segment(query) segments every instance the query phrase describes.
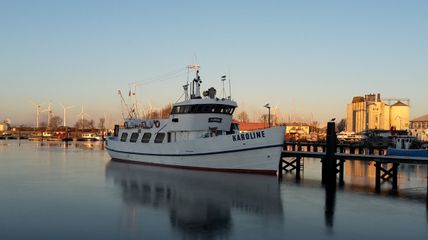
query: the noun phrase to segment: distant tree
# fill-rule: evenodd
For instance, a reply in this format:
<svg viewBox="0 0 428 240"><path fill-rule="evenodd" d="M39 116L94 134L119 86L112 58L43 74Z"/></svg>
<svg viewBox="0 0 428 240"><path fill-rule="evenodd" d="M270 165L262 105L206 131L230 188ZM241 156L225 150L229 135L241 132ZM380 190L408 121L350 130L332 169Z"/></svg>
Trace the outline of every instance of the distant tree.
<svg viewBox="0 0 428 240"><path fill-rule="evenodd" d="M146 115L145 113L145 118L151 119L152 118L159 118L160 116L159 111L153 110L149 111Z"/></svg>
<svg viewBox="0 0 428 240"><path fill-rule="evenodd" d="M51 129L55 129L59 127L63 124L63 122L62 118L59 117L59 116L55 116L50 119L50 124L49 128Z"/></svg>
<svg viewBox="0 0 428 240"><path fill-rule="evenodd" d="M267 124L268 120L268 114L262 114L261 116L260 114L259 121L262 122L266 122Z"/></svg>
<svg viewBox="0 0 428 240"><path fill-rule="evenodd" d="M239 113L237 117L240 122L245 122L243 123L249 122L249 118L248 114L244 111L243 111Z"/></svg>
<svg viewBox="0 0 428 240"><path fill-rule="evenodd" d="M271 126L278 125L279 125L278 116L276 115L270 115L270 118ZM259 121L264 122L268 124L269 118L269 114L263 114L259 117Z"/></svg>
<svg viewBox="0 0 428 240"><path fill-rule="evenodd" d="M94 121L92 120L83 119L83 122L80 118L75 124L75 128L78 129L94 129Z"/></svg>
<svg viewBox="0 0 428 240"><path fill-rule="evenodd" d="M337 125L337 130L338 132L345 131L346 127L346 119L341 119L339 123Z"/></svg>
<svg viewBox="0 0 428 240"><path fill-rule="evenodd" d="M105 129L105 118L101 118L99 119L98 128L101 129Z"/></svg>
<svg viewBox="0 0 428 240"><path fill-rule="evenodd" d="M47 127L47 123L45 122L41 122L39 125L40 128L46 128Z"/></svg>
<svg viewBox="0 0 428 240"><path fill-rule="evenodd" d="M169 104L165 106L160 110L160 114L161 118L168 118L171 112L172 108L172 104Z"/></svg>

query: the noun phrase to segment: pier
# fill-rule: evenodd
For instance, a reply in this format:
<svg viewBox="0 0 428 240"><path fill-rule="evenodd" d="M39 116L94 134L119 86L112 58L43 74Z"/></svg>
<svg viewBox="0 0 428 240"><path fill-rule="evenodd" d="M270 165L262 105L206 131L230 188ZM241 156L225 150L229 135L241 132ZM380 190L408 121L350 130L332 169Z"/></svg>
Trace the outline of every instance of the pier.
<svg viewBox="0 0 428 240"><path fill-rule="evenodd" d="M343 144L338 144L337 141L334 122L329 122L327 128L327 139L325 144L313 143L315 144L306 143L302 144L298 143L286 143L282 152L279 167L279 177L281 178L283 174L295 172L296 180L300 180L300 173L304 167L304 158L311 158L320 159L321 163L322 179L322 183L328 185L337 184L344 185L344 164L348 161L360 161L373 162L376 168L375 173L375 192L379 193L381 190L381 182L390 182L392 185L392 192L398 192L398 168L399 164L417 164L428 165L428 158L418 157L396 156L388 156L383 154L386 152L386 147L364 147L363 145ZM428 205L428 176L427 178L427 207ZM349 153L345 152L349 149Z"/></svg>

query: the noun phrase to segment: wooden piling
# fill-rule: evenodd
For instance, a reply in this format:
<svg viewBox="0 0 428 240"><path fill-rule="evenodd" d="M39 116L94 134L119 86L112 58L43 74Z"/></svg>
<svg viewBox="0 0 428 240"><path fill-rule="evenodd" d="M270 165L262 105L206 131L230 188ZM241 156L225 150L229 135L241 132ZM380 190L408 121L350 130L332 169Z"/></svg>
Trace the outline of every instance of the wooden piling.
<svg viewBox="0 0 428 240"><path fill-rule="evenodd" d="M375 191L376 193L380 193L380 179L381 167L380 165L382 164L378 161L376 161L375 166Z"/></svg>
<svg viewBox="0 0 428 240"><path fill-rule="evenodd" d="M326 184L335 184L336 180L336 159L335 155L337 147L337 139L335 129L335 123L333 122L328 122L327 127L327 133L326 146L327 144L326 152L326 156L323 162L325 174L322 174L325 179L322 181Z"/></svg>

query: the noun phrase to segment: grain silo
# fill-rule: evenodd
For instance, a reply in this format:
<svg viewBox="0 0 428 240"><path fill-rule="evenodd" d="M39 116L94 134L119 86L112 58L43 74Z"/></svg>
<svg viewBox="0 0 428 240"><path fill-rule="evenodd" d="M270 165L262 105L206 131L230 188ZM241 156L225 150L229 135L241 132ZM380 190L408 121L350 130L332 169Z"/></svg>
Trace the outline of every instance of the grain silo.
<svg viewBox="0 0 428 240"><path fill-rule="evenodd" d="M390 115L390 119L391 127L397 130L405 130L409 129L410 113L410 106L398 100L395 104L391 105L390 110L391 108Z"/></svg>

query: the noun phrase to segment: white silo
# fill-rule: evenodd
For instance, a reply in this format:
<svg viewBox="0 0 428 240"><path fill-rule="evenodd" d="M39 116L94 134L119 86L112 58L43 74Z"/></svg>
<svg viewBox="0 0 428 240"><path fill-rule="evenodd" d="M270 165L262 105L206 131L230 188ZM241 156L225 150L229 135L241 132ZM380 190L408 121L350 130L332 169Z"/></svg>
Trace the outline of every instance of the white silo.
<svg viewBox="0 0 428 240"><path fill-rule="evenodd" d="M390 115L390 119L391 127L395 128L397 130L405 130L409 129L410 113L410 106L400 101L398 101L390 107L391 111Z"/></svg>

